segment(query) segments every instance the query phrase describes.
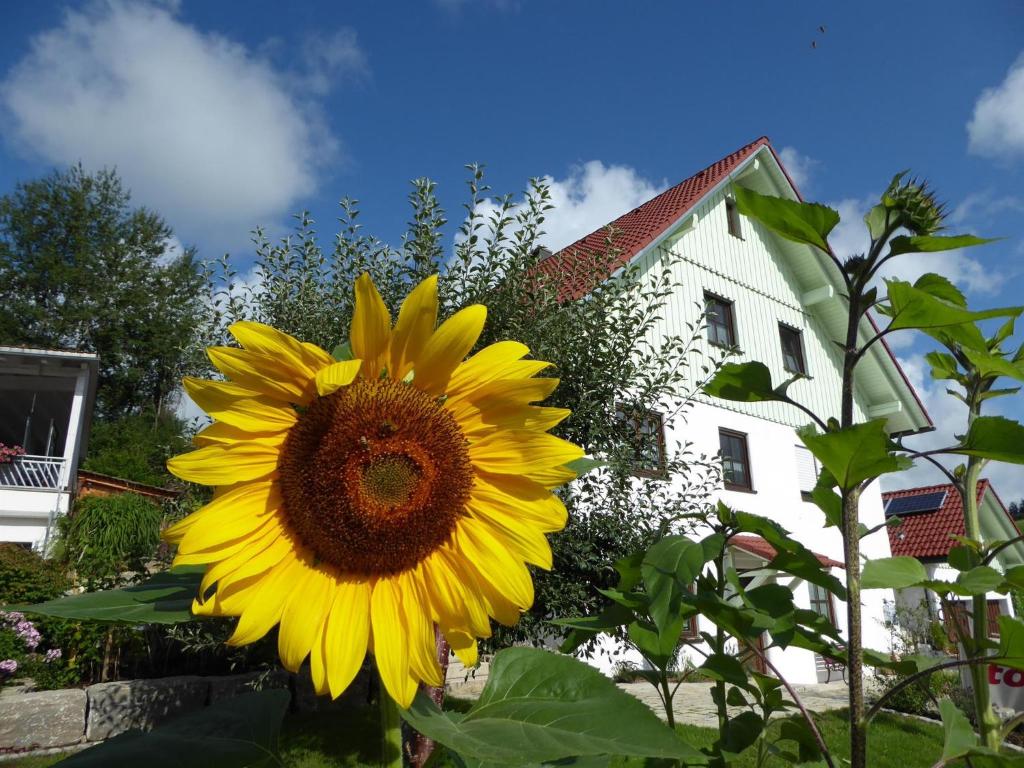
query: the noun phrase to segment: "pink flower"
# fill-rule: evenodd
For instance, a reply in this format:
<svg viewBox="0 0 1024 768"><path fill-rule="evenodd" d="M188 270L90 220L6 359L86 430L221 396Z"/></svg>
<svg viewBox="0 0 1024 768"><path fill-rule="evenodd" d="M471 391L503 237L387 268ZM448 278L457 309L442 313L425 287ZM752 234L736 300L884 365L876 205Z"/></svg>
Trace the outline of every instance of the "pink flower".
<svg viewBox="0 0 1024 768"><path fill-rule="evenodd" d="M50 663L61 658L62 657L62 653L61 649L51 649L46 652L44 661L46 663Z"/></svg>
<svg viewBox="0 0 1024 768"><path fill-rule="evenodd" d="M5 676L9 676L14 674L19 666L16 660L11 659L0 661L0 675Z"/></svg>

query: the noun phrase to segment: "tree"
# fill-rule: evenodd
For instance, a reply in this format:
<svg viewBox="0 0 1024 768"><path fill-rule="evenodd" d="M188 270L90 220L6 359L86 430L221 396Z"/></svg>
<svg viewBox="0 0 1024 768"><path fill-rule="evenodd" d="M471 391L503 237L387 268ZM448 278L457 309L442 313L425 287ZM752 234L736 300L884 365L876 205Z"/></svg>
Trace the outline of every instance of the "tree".
<svg viewBox="0 0 1024 768"><path fill-rule="evenodd" d="M204 282L192 250L168 258L167 247L173 232L160 216L143 208L130 208L130 195L112 169L89 174L79 165L36 180L18 184L14 191L0 198L0 303L5 310L0 317L0 343L98 353L100 360L98 410L106 417L138 412L149 406L158 410L176 390L200 313L200 293Z"/></svg>

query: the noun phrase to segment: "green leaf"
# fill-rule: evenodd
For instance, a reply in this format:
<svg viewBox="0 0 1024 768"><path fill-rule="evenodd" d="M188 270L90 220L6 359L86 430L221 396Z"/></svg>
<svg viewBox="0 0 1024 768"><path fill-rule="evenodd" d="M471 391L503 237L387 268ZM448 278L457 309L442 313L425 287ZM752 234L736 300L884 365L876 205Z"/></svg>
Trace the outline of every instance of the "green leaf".
<svg viewBox="0 0 1024 768"><path fill-rule="evenodd" d="M138 624L143 623L172 624L194 621L196 617L191 613L192 600L197 596L204 566L180 568L156 574L137 586L78 594L17 608L25 612L62 618Z"/></svg>
<svg viewBox="0 0 1024 768"><path fill-rule="evenodd" d="M864 221L868 228L871 239L876 240L881 237L885 230L888 217L888 209L883 205L875 205L864 217Z"/></svg>
<svg viewBox="0 0 1024 768"><path fill-rule="evenodd" d="M999 646L997 654L1001 665L1024 670L1024 621L1018 618L1001 615L997 618L999 626Z"/></svg>
<svg viewBox="0 0 1024 768"><path fill-rule="evenodd" d="M608 462L601 460L585 457L570 462L564 466L574 472L579 477L599 467L606 466Z"/></svg>
<svg viewBox="0 0 1024 768"><path fill-rule="evenodd" d="M887 328L893 330L911 328L924 329L957 326L989 318L999 317L1018 316L1024 309L1019 307L993 309L974 312L930 292L935 286L926 284L926 289L919 288L901 280L886 280L889 304L878 307L879 311L893 318Z"/></svg>
<svg viewBox="0 0 1024 768"><path fill-rule="evenodd" d="M964 572L970 570L977 562L977 557L971 548L964 546L955 546L950 549L948 557L948 562L951 567L958 571Z"/></svg>
<svg viewBox="0 0 1024 768"><path fill-rule="evenodd" d="M861 586L864 589L887 588L900 589L914 586L923 581L927 580L927 575L924 565L916 558L905 556L871 559L866 562L862 571Z"/></svg>
<svg viewBox="0 0 1024 768"><path fill-rule="evenodd" d="M780 739L797 742L799 753L798 759L801 764L821 759L821 752L814 735L805 721L801 719L788 719L781 721L779 735Z"/></svg>
<svg viewBox="0 0 1024 768"><path fill-rule="evenodd" d="M764 730L764 720L754 712L746 711L734 717L730 718L721 734L720 747L725 752L737 755L753 745Z"/></svg>
<svg viewBox="0 0 1024 768"><path fill-rule="evenodd" d="M918 278L914 283L914 287L936 297L962 308L967 308L967 300L963 293L947 277L934 273L926 273Z"/></svg>
<svg viewBox="0 0 1024 768"><path fill-rule="evenodd" d="M660 631L678 615L681 598L701 572L705 563L704 550L701 545L683 536L669 536L662 539L649 548L644 558L641 569L645 586L650 599L649 613Z"/></svg>
<svg viewBox="0 0 1024 768"><path fill-rule="evenodd" d="M402 717L417 731L467 758L508 765L527 765L583 756L606 755L669 758L705 765L707 758L683 741L648 708L595 669L574 659L531 648L508 648L497 653L491 665L489 677L478 702L460 719L443 713L422 690Z"/></svg>
<svg viewBox="0 0 1024 768"><path fill-rule="evenodd" d="M1017 422L1000 416L983 416L976 418L971 425L962 445L950 450L951 453L972 456L1010 463L1024 464L1024 426Z"/></svg>
<svg viewBox="0 0 1024 768"><path fill-rule="evenodd" d="M332 357L337 361L348 361L354 359L350 342L345 342L338 345L332 350Z"/></svg>
<svg viewBox="0 0 1024 768"><path fill-rule="evenodd" d="M851 490L867 479L873 479L883 474L908 468L911 464L909 460L891 453L889 449L890 442L885 430L885 420L874 420L840 430L818 434L809 429L798 430L802 441L831 474L843 490Z"/></svg>
<svg viewBox="0 0 1024 768"><path fill-rule="evenodd" d="M130 731L64 759L60 764L69 768L132 768L143 765L147 768L179 768L184 765L196 768L257 768L261 766L277 766L281 764L277 756L279 731L291 696L284 690L268 690L240 695L179 717L147 733Z"/></svg>
<svg viewBox="0 0 1024 768"><path fill-rule="evenodd" d="M997 590L1003 585L1004 578L998 571L988 566L980 565L958 575L956 581L959 586L970 595L978 595Z"/></svg>
<svg viewBox="0 0 1024 768"><path fill-rule="evenodd" d="M750 189L736 186L734 192L739 212L762 223L771 230L785 239L814 246L825 252L829 252L827 237L840 220L838 212L821 204L799 202L778 197L762 195Z"/></svg>
<svg viewBox="0 0 1024 768"><path fill-rule="evenodd" d="M1024 382L1024 366L1014 362L1000 355L985 351L967 348L963 348L962 352L968 359L972 365L984 378L996 378L1003 376Z"/></svg>
<svg viewBox="0 0 1024 768"><path fill-rule="evenodd" d="M947 353L937 351L933 351L926 354L925 358L931 366L931 375L934 379L941 380L950 380L959 381L963 378L959 370L956 359L951 355Z"/></svg>
<svg viewBox="0 0 1024 768"><path fill-rule="evenodd" d="M712 379L704 388L704 392L712 396L727 400L742 402L784 401L785 397L776 392L772 385L770 370L762 363L754 361L745 363L725 363Z"/></svg>
<svg viewBox="0 0 1024 768"><path fill-rule="evenodd" d="M711 654L698 669L704 674L710 678L745 687L747 683L747 676L746 671L741 662L736 657L722 654Z"/></svg>
<svg viewBox="0 0 1024 768"><path fill-rule="evenodd" d="M898 236L889 241L890 250L893 255L912 253L938 252L982 245L998 240L998 238L982 238L971 235L955 235L947 236L924 235L920 236Z"/></svg>
<svg viewBox="0 0 1024 768"><path fill-rule="evenodd" d="M681 615L670 618L664 626L660 628L650 622L638 620L629 624L627 628L628 637L641 653L645 657L656 667L663 670L669 668L675 659L685 620Z"/></svg>
<svg viewBox="0 0 1024 768"><path fill-rule="evenodd" d="M969 754L977 745L977 738L969 720L950 698L942 698L939 703L939 709L944 731L944 742L942 756L942 760L949 760Z"/></svg>

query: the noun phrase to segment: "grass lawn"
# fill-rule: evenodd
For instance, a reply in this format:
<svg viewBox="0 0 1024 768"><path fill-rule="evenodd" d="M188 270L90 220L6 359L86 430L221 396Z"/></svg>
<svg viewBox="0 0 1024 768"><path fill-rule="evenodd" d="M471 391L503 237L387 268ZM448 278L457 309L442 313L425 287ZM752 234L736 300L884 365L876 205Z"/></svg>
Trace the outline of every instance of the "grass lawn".
<svg viewBox="0 0 1024 768"><path fill-rule="evenodd" d="M281 738L281 751L284 764L290 768L344 768L378 764L376 713L371 709L351 709L290 715L285 720ZM912 719L882 714L874 720L869 737L870 761L872 768L930 768L941 752L941 727ZM845 710L826 713L818 718L819 725L839 764L850 754L846 745L848 720ZM677 729L691 743L698 747L710 745L717 736L712 729L683 725ZM46 768L60 761L60 755L0 763L0 768ZM632 768L644 765L640 759L622 759L611 764L620 768ZM752 754L732 763L737 768L752 768L755 764ZM770 757L765 765L769 768L781 768L787 763ZM465 709L465 702L452 701L451 709Z"/></svg>

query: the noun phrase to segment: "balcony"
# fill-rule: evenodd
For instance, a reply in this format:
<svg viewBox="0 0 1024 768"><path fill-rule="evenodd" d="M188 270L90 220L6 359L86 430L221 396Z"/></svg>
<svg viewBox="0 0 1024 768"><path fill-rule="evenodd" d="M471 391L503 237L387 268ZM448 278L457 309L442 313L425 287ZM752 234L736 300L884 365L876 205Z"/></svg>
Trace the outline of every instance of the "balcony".
<svg viewBox="0 0 1024 768"><path fill-rule="evenodd" d="M39 490L63 490L66 485L63 471L66 461L61 457L23 455L12 457L11 461L0 464L0 488Z"/></svg>

